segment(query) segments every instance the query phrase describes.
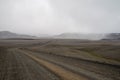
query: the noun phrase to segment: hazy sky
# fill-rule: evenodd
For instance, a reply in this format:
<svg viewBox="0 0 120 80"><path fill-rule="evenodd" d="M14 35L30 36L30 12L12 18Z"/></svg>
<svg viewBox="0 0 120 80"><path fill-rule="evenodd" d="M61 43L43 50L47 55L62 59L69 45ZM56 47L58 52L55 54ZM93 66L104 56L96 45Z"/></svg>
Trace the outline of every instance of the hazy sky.
<svg viewBox="0 0 120 80"><path fill-rule="evenodd" d="M19 33L32 34L57 34L67 32L94 33L101 33L120 32L120 0L0 0L0 31L4 30L8 30Z"/></svg>

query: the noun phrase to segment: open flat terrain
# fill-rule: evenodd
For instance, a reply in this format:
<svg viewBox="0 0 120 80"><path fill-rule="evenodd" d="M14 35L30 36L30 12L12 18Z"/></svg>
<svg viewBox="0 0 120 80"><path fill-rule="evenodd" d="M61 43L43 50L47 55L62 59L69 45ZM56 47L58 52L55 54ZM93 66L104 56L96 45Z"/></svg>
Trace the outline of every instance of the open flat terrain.
<svg viewBox="0 0 120 80"><path fill-rule="evenodd" d="M109 41L105 40L97 41L79 40L59 39L53 39L27 40L14 40L10 39L12 40L0 40L0 80L120 80L120 41Z"/></svg>

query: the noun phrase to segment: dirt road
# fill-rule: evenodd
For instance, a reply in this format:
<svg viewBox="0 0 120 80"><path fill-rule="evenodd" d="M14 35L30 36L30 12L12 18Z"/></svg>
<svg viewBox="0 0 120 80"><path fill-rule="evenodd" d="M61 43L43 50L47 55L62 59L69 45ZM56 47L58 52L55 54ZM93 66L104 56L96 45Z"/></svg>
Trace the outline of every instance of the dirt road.
<svg viewBox="0 0 120 80"><path fill-rule="evenodd" d="M27 53L28 53L37 57L37 58L46 60L50 62L58 65L63 67L64 68L80 75L82 74L83 75L87 77L89 77L89 79L96 80L120 80L120 67L106 64L99 63L97 62L93 62L79 59L68 57L58 55L43 53L39 53L32 51L34 52L26 50L22 52L26 54Z"/></svg>
<svg viewBox="0 0 120 80"><path fill-rule="evenodd" d="M120 80L120 67L106 64L104 64L96 62L88 61L80 59L78 59L70 57L63 56L52 54L36 52L35 51L27 50L25 48L25 50L17 48L9 48L11 49L6 49L2 51L0 51L0 80Z"/></svg>
<svg viewBox="0 0 120 80"><path fill-rule="evenodd" d="M3 55L3 53L1 53L0 54L2 54L2 56L0 56L0 80L90 80L90 79L82 75L77 74L58 65L50 62L46 60L39 58L32 54L24 52L25 51L21 51L17 49L11 49L9 50Z"/></svg>
<svg viewBox="0 0 120 80"><path fill-rule="evenodd" d="M12 50L13 51L8 51L8 53L4 53L4 57L3 54L0 59L0 64L1 62L0 67L0 80L60 80L60 78L50 71L42 66L41 66L36 62L30 58L23 54L20 54Z"/></svg>

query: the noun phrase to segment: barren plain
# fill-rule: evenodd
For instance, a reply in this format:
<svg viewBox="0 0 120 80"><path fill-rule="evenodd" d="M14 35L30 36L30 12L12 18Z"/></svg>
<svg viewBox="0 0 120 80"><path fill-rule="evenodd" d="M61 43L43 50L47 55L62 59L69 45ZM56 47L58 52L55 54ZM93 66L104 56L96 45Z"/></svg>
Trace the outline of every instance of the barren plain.
<svg viewBox="0 0 120 80"><path fill-rule="evenodd" d="M111 41L109 40L91 41L87 40L67 39L50 39L22 40L11 40L7 39L9 40L0 40L0 80L120 80L120 41L114 40Z"/></svg>

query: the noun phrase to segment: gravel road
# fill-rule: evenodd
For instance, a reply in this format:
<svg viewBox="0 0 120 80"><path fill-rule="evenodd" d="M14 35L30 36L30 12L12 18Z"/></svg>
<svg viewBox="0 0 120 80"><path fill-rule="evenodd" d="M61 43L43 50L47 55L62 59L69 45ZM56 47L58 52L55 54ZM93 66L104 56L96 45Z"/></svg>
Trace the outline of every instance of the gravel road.
<svg viewBox="0 0 120 80"><path fill-rule="evenodd" d="M113 65L102 64L95 62L88 61L80 59L69 57L52 54L35 52L36 51L24 50L16 48L8 49L7 49L2 52L0 52L0 80L120 80L120 67L112 66Z"/></svg>
<svg viewBox="0 0 120 80"><path fill-rule="evenodd" d="M27 56L23 54L21 54L17 52L14 50L8 50L8 52L4 53L0 53L3 56L0 56L0 80L62 80L58 77L60 76L55 75L54 73L42 66L38 64L38 63Z"/></svg>
<svg viewBox="0 0 120 80"><path fill-rule="evenodd" d="M53 54L43 53L34 52L34 51L33 51L26 50L22 52L25 53L23 52L28 53L35 56L40 59L43 59L58 65L67 69L67 70L71 70L71 71L80 75L84 75L85 76L90 78L88 79L97 80L120 80L120 68L119 66L115 66L107 64L104 64L96 62L88 61L80 59L69 57L57 55Z"/></svg>

